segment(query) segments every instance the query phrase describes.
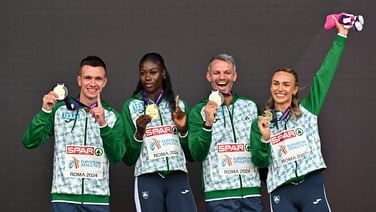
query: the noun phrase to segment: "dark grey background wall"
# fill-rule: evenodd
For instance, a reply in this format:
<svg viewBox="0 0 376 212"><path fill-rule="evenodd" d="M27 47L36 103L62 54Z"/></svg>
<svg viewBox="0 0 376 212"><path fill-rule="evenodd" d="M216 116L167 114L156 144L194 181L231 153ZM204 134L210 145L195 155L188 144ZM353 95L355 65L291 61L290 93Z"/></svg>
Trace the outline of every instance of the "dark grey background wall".
<svg viewBox="0 0 376 212"><path fill-rule="evenodd" d="M376 2L372 0L318 0L312 1L290 0L247 1L237 0L208 0L204 1L176 0L147 1L143 0L71 0L59 1L37 0L30 1L4 0L0 4L0 88L2 115L0 127L2 147L0 151L1 162L0 171L0 211L49 211L53 139L36 150L25 150L22 145L22 136L27 126L36 112L40 109L42 96L58 82L65 82L73 94L78 92L75 80L79 61L86 56L92 54L101 56L108 64L109 83L102 96L106 101L118 109L135 88L138 77L137 64L142 55L151 51L159 52L164 56L173 81L174 90L192 106L207 95L210 88L204 77L208 60L212 56L225 51L236 58L240 78L233 89L238 93L253 98L262 106L268 97L269 76L278 67L291 66L299 72L304 94L309 88L312 77L330 46L336 31L324 31L323 26L327 14L345 11L364 15L366 19L365 29L361 32L351 31L339 70L321 114L320 123L323 150L328 167L324 175L328 195L333 211L373 211L375 206L375 148L376 126L374 108L376 102L375 87L376 78L375 27ZM120 163L111 167L112 211L134 211L133 198L133 168ZM189 164L191 181L199 211L204 211L203 197L200 188L200 167L198 163Z"/></svg>

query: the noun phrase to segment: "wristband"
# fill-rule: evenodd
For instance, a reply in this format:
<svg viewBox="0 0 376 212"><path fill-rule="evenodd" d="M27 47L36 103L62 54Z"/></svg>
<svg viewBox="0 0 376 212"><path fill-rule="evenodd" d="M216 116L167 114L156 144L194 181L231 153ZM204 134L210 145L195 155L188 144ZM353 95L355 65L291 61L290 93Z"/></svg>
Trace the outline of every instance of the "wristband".
<svg viewBox="0 0 376 212"><path fill-rule="evenodd" d="M53 111L51 110L47 110L42 107L41 110L46 113L51 113Z"/></svg>
<svg viewBox="0 0 376 212"><path fill-rule="evenodd" d="M337 33L337 35L343 37L343 38L347 38L347 35L344 35L340 33Z"/></svg>
<svg viewBox="0 0 376 212"><path fill-rule="evenodd" d="M102 126L101 127L98 123L99 128L104 128L108 126L107 122Z"/></svg>
<svg viewBox="0 0 376 212"><path fill-rule="evenodd" d="M212 128L212 126L209 126L205 125L205 122L203 122L203 128L207 130L211 130Z"/></svg>
<svg viewBox="0 0 376 212"><path fill-rule="evenodd" d="M270 139L266 140L267 141L263 140L262 136L261 139L260 139L262 143L268 144L269 142L270 144Z"/></svg>
<svg viewBox="0 0 376 212"><path fill-rule="evenodd" d="M144 141L142 140L140 140L136 138L135 133L134 135L134 140L140 143Z"/></svg>
<svg viewBox="0 0 376 212"><path fill-rule="evenodd" d="M184 138L187 137L188 133L188 131L187 129L183 135L180 131L179 133L180 134L178 134L180 138Z"/></svg>

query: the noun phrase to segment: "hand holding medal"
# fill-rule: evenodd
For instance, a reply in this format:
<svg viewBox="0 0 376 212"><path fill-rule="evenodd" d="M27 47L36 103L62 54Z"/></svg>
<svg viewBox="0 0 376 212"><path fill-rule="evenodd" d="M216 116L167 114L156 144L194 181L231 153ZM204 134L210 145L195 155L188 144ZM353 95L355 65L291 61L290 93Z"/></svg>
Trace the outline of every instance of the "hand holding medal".
<svg viewBox="0 0 376 212"><path fill-rule="evenodd" d="M53 91L56 95L57 93L57 100L64 100L68 95L68 91L67 87L65 87L64 83L56 83L58 84L54 87Z"/></svg>
<svg viewBox="0 0 376 212"><path fill-rule="evenodd" d="M263 114L263 115L268 122L271 122L273 119L273 113L269 110L265 110Z"/></svg>
<svg viewBox="0 0 376 212"><path fill-rule="evenodd" d="M258 117L258 127L262 136L261 141L265 143L266 143L270 142L268 141L270 137L270 124L273 119L273 112L270 110L265 110L263 114L262 115Z"/></svg>
<svg viewBox="0 0 376 212"><path fill-rule="evenodd" d="M263 114L260 116L259 117L259 127L264 128L269 128L271 121L272 123L273 117L273 112L270 110L265 110Z"/></svg>
<svg viewBox="0 0 376 212"><path fill-rule="evenodd" d="M54 89L47 94L44 95L42 103L42 109L46 111L51 111L55 104L56 104L57 100L62 100L66 98L68 94L68 90L67 89L64 85L64 83L57 83L57 84Z"/></svg>
<svg viewBox="0 0 376 212"><path fill-rule="evenodd" d="M136 123L136 129L135 138L138 140L142 140L145 133L147 124L150 123L151 119L152 118L148 115L141 115L141 116L137 118Z"/></svg>
<svg viewBox="0 0 376 212"><path fill-rule="evenodd" d="M152 103L154 104L151 104L147 105L146 109L145 110L145 114L150 116L152 119L153 120L158 119L159 115L159 112L156 104Z"/></svg>
<svg viewBox="0 0 376 212"><path fill-rule="evenodd" d="M217 111L219 107L223 104L224 100L223 94L218 91L212 91L208 98L209 101L207 103L204 108L205 116L205 125L208 126L212 126L217 115Z"/></svg>
<svg viewBox="0 0 376 212"><path fill-rule="evenodd" d="M212 101L216 103L219 108L222 104L223 104L224 100L223 94L218 91L212 91L208 98L210 102L211 101Z"/></svg>

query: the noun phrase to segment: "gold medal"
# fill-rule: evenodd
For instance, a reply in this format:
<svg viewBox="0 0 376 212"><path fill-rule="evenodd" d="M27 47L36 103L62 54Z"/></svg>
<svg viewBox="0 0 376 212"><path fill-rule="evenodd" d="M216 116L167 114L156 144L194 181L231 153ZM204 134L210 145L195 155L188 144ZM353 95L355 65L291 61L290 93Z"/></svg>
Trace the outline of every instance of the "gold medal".
<svg viewBox="0 0 376 212"><path fill-rule="evenodd" d="M145 114L151 116L152 119L157 119L159 115L159 112L157 106L154 104L149 104L146 108L145 110Z"/></svg>
<svg viewBox="0 0 376 212"><path fill-rule="evenodd" d="M68 90L64 85L64 83L56 83L58 84L54 87L53 92L57 94L58 95L57 99L60 100L64 100L68 95Z"/></svg>
<svg viewBox="0 0 376 212"><path fill-rule="evenodd" d="M218 91L212 91L210 95L209 96L209 101L213 101L217 103L218 107L219 107L223 104L224 98L222 94L223 93L221 93Z"/></svg>
<svg viewBox="0 0 376 212"><path fill-rule="evenodd" d="M266 119L266 120L270 122L271 121L273 120L273 113L269 110L265 110L263 115Z"/></svg>

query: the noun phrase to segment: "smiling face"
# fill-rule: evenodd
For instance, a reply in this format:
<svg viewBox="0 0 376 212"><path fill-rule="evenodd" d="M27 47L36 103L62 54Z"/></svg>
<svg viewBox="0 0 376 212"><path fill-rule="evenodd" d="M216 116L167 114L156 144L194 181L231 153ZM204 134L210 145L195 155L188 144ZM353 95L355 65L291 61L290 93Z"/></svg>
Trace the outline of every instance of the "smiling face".
<svg viewBox="0 0 376 212"><path fill-rule="evenodd" d="M139 74L141 84L142 84L144 89L147 93L149 97L150 98L154 99L154 98L163 88L163 78L165 74L165 72L160 65L159 65L155 63L150 60L146 60L140 67Z"/></svg>
<svg viewBox="0 0 376 212"><path fill-rule="evenodd" d="M77 81L79 86L81 87L80 92L80 101L85 104L89 105L97 101L98 94L101 93L102 90L105 86L107 82L107 79L104 67L100 66L92 67L94 66L87 65L83 65L81 69L80 73L77 77Z"/></svg>
<svg viewBox="0 0 376 212"><path fill-rule="evenodd" d="M237 78L237 74L235 70L234 65L230 62L225 61L217 59L211 62L209 70L207 72L206 76L207 80L211 83L211 86L213 90L217 90L223 93L227 94L231 92L233 85Z"/></svg>
<svg viewBox="0 0 376 212"><path fill-rule="evenodd" d="M271 95L274 100L274 105L277 110L284 111L291 105L293 97L293 95L297 94L298 90L298 86L297 85L295 76L291 73L289 73L285 71L279 71L274 73L271 84L270 89Z"/></svg>

